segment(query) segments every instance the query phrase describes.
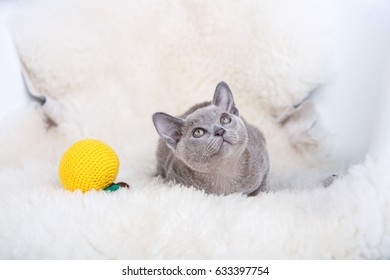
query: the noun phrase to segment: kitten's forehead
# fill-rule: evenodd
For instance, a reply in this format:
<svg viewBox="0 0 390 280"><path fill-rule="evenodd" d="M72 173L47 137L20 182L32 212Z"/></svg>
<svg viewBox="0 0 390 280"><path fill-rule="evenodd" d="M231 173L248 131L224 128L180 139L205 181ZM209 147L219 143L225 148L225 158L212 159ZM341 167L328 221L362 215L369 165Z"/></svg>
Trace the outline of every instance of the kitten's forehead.
<svg viewBox="0 0 390 280"><path fill-rule="evenodd" d="M186 118L186 122L188 126L192 126L202 124L209 123L215 120L216 119L218 119L221 112L220 111L216 106L210 105L211 106L204 107L197 110L191 114Z"/></svg>

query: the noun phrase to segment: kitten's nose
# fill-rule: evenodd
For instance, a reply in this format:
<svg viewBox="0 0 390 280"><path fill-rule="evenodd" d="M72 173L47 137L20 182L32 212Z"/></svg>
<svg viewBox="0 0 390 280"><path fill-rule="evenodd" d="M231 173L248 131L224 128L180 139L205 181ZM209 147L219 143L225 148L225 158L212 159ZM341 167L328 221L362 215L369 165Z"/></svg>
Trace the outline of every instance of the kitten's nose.
<svg viewBox="0 0 390 280"><path fill-rule="evenodd" d="M219 128L215 129L215 136L223 136L226 130L223 128Z"/></svg>

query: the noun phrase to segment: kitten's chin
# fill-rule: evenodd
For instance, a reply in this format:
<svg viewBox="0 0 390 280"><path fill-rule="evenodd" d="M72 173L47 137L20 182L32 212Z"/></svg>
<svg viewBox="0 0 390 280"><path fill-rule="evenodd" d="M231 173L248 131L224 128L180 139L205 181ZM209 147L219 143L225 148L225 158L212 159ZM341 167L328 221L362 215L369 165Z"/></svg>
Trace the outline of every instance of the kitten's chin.
<svg viewBox="0 0 390 280"><path fill-rule="evenodd" d="M220 147L217 153L226 154L224 153L229 153L233 148L233 144L225 140L224 139L221 143Z"/></svg>

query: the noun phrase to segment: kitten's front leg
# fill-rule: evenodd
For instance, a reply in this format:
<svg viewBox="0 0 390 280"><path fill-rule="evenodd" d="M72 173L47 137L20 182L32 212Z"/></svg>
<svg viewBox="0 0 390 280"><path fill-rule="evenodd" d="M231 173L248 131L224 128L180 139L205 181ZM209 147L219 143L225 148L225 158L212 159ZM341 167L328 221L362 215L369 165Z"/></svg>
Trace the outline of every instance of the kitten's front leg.
<svg viewBox="0 0 390 280"><path fill-rule="evenodd" d="M248 194L249 197L255 196L259 194L261 192L268 192L269 184L268 171L264 176L262 181L259 187L254 191Z"/></svg>

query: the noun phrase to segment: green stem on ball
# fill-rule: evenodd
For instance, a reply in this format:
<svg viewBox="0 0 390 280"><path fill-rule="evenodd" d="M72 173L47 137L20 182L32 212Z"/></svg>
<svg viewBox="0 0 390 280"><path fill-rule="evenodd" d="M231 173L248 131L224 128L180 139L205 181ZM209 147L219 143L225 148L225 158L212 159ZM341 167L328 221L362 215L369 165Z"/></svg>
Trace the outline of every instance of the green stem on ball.
<svg viewBox="0 0 390 280"><path fill-rule="evenodd" d="M123 182L118 182L120 183L113 183L107 187L102 190L112 192L116 191L122 187L123 188L129 188L129 185L128 184Z"/></svg>

